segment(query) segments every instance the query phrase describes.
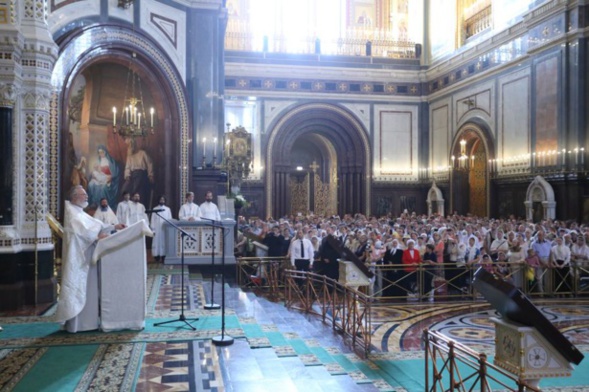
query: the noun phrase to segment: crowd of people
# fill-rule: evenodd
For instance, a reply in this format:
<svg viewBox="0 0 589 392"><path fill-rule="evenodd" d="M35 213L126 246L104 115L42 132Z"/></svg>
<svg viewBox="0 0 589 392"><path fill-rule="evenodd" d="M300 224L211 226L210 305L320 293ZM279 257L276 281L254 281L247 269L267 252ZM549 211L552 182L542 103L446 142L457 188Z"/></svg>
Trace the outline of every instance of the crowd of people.
<svg viewBox="0 0 589 392"><path fill-rule="evenodd" d="M466 293L470 292L472 272L481 267L525 291L560 296L569 295L584 282L589 260L589 225L546 219L537 223L515 218L498 219L453 215L447 217L418 215L405 212L398 217L367 217L361 214L329 217L309 216L293 216L269 221L239 219L236 256L253 256L252 240L256 239L268 247L268 257L289 257L293 267L299 270L311 269L316 272L328 274L337 279L337 274L330 264L327 237L331 236L342 245L353 251L358 258L376 273L369 291L376 296L412 295L419 292L424 297L433 297L436 281L444 283L448 290ZM306 240L312 245L313 256L303 252L299 241ZM390 283L383 286L383 279ZM309 260L303 264L302 258Z"/></svg>

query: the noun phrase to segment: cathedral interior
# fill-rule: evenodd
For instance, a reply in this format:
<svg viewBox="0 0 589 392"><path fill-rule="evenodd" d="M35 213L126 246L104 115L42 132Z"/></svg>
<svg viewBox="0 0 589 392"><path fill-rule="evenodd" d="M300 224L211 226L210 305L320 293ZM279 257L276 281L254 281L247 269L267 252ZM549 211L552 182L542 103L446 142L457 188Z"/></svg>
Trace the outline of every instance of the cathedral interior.
<svg viewBox="0 0 589 392"><path fill-rule="evenodd" d="M296 214L326 216L351 214L396 217L406 211L426 216L453 215L589 223L589 192L587 151L589 83L584 70L589 68L589 5L576 0L192 0L0 0L0 316L25 316L57 301L56 261L60 255L47 215L63 221L64 203L72 186L81 185L88 191L90 205L96 207L104 197L114 210L124 191L138 192L145 207L151 208L165 194L171 211L178 211L187 192L193 191L199 204L209 189L216 195L240 194L249 202L238 212L248 219L275 219ZM235 365L202 345L189 350L206 352L221 370L210 371L226 390L259 390L260 385L227 381ZM249 298L244 303L236 292L229 302L243 318L253 317L256 306L270 320L272 304ZM314 380L318 390L370 390L375 385ZM400 351L415 344L408 335L396 337L379 336L380 350L388 343ZM382 324L416 309L381 309L375 317ZM134 165L143 165L148 174L140 179L130 176ZM437 317L429 306L414 326ZM318 325L299 325L310 330L308 339L320 336ZM288 313L282 308L280 324L288 325ZM470 315L482 310L471 304L464 307ZM6 338L11 323L0 318ZM321 344L340 345L340 340L329 338ZM205 300L199 297L190 304L196 309ZM169 283L178 281L170 268ZM138 389L153 390L146 381ZM187 390L203 390L192 382ZM280 385L279 377L267 385ZM213 381L205 390L215 390Z"/></svg>

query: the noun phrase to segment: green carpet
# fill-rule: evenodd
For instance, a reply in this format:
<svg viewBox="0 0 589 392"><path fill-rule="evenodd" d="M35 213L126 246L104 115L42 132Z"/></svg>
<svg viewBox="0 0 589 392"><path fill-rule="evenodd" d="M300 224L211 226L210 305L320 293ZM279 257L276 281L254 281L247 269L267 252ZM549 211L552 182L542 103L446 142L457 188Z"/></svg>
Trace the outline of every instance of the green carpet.
<svg viewBox="0 0 589 392"><path fill-rule="evenodd" d="M298 338L298 334L288 333L281 333L273 330L267 331L268 326L261 326L257 324L242 324L242 329L252 348L274 347L280 357L287 357L298 356L306 366L324 365L332 375L346 374L353 378L358 384L372 383L381 391L425 391L425 365L422 352L386 353L374 353L367 360L363 360L354 354L345 354L336 349L332 349L316 346L315 342ZM548 390L556 390L566 387L569 392L589 391L589 361L583 361L576 369L570 378L557 378L545 379L541 381L541 388ZM473 372L466 365L458 364L458 371L465 377ZM497 382L491 382L491 386L495 391L504 389ZM443 379L444 388L448 388L448 380ZM470 390L472 383L466 383L466 390ZM499 379L507 382L507 378L499 377ZM491 364L493 359L491 355L489 359ZM267 343L260 344L260 339Z"/></svg>

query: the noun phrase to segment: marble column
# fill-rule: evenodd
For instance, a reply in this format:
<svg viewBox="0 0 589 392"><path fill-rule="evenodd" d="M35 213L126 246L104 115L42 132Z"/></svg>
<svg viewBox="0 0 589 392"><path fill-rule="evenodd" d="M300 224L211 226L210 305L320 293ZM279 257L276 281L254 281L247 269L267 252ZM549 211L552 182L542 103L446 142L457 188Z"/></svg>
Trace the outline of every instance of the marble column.
<svg viewBox="0 0 589 392"><path fill-rule="evenodd" d="M9 35L14 39L1 41L14 43L10 49L14 63L8 79L13 80L14 85L4 87L4 100L14 100L12 131L13 178L12 187L13 203L12 226L0 226L0 238L8 240L0 242L4 256L0 262L0 297L11 299L0 303L0 309L15 309L25 304L50 303L56 300L56 283L53 274L53 245L51 233L45 218L48 200L48 176L49 148L48 141L51 87L51 74L59 52L47 25L48 0L24 0L16 2L10 19L14 24L0 27L0 34Z"/></svg>

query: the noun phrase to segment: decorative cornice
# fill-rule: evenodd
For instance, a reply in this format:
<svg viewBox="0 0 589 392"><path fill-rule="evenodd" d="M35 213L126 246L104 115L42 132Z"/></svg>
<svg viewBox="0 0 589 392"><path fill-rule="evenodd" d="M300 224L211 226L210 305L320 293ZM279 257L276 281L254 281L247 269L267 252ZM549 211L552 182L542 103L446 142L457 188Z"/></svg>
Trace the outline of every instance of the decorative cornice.
<svg viewBox="0 0 589 392"><path fill-rule="evenodd" d="M243 91L260 91L289 92L298 92L332 94L344 95L357 94L371 96L399 96L418 97L422 95L421 84L417 83L393 83L366 81L350 80L341 79L339 80L323 79L279 78L271 77L227 76L225 79L225 88L236 92Z"/></svg>
<svg viewBox="0 0 589 392"><path fill-rule="evenodd" d="M30 91L25 93L23 97L23 109L28 110L44 110L49 111L50 105L50 101L49 90L48 88L47 93L41 93L37 91Z"/></svg>

